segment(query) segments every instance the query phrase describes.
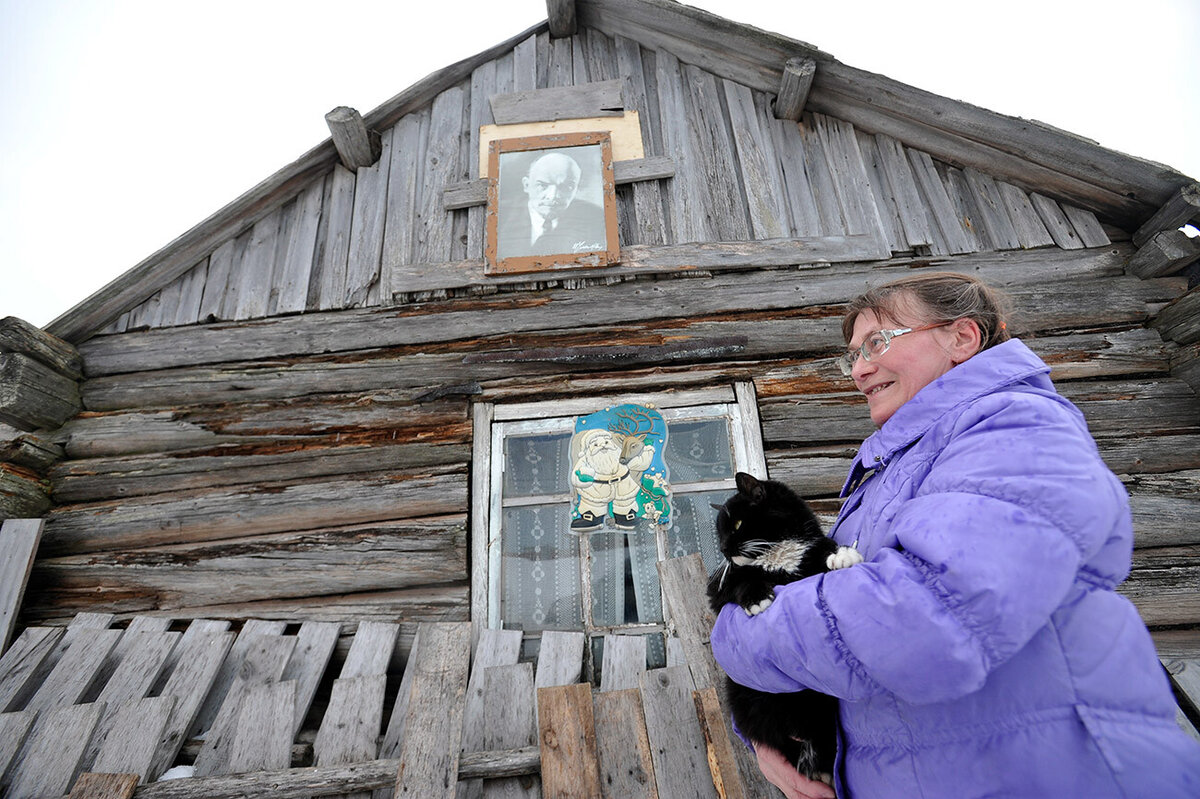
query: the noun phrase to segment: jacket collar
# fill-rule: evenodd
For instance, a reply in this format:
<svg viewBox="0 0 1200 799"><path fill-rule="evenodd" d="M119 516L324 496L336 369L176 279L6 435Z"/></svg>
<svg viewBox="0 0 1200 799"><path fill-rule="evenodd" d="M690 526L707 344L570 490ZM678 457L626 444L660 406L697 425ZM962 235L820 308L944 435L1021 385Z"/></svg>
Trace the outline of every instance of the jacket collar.
<svg viewBox="0 0 1200 799"><path fill-rule="evenodd" d="M885 466L896 454L911 445L928 431L937 421L954 409L1004 387L1018 383L1026 383L1035 388L1053 392L1053 386L1047 375L1051 369L1021 341L1012 339L977 354L924 387L911 399L903 405L873 434L865 440L859 451L841 495L846 496L863 481L871 470Z"/></svg>

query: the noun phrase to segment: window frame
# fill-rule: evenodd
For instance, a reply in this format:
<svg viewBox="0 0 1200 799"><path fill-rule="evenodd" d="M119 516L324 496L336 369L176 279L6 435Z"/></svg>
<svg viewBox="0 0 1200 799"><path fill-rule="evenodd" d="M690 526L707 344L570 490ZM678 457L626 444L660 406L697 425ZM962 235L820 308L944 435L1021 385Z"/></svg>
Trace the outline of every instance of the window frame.
<svg viewBox="0 0 1200 799"><path fill-rule="evenodd" d="M510 435L566 429L567 420L604 408L631 402L660 409L668 422L679 418L728 417L734 471L745 471L765 478L767 474L756 391L750 380L706 389L667 392L593 396L546 401L493 404L484 401L473 404L473 452L471 498L471 574L470 617L476 636L483 628L500 628L500 569L504 442ZM631 631L644 626L647 633L663 629L663 623L649 622L639 625L622 624L616 627L589 624L590 610L584 608L582 630L589 640L604 633ZM724 488L732 489L732 474L727 481L687 483L687 493ZM586 607L591 601L588 577L591 568L581 568L581 601ZM671 627L669 608L663 607L666 629ZM540 637L540 632L530 631L527 636Z"/></svg>

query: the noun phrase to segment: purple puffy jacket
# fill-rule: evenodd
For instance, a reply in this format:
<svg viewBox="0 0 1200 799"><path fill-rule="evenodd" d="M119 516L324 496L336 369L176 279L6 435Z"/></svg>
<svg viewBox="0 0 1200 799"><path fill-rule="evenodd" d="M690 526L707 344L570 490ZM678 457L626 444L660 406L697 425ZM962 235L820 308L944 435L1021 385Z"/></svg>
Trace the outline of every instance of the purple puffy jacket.
<svg viewBox="0 0 1200 799"><path fill-rule="evenodd" d="M1132 548L1131 516L1125 489L1103 463L1079 411L1055 392L1045 363L1015 339L984 351L924 388L863 443L843 493L849 494L832 534L839 543L859 548L865 563L783 586L769 610L751 619L733 604L721 610L711 638L714 655L732 679L760 690L783 693L809 687L840 698L842 736L836 787L841 797L946 797L1087 797L1200 797L1200 747L1176 726L1171 691L1146 629L1132 604L1113 590L1128 575Z"/></svg>

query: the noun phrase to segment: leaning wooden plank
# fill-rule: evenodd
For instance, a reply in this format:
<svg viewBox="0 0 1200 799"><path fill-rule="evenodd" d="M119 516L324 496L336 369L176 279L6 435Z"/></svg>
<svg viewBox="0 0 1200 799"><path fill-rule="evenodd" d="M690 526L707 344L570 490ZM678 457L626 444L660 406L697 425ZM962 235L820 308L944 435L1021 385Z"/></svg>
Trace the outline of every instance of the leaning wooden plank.
<svg viewBox="0 0 1200 799"><path fill-rule="evenodd" d="M33 431L41 428L56 429L81 409L78 386L75 380L66 377L28 356L13 352L0 352L0 422L24 431Z"/></svg>
<svg viewBox="0 0 1200 799"><path fill-rule="evenodd" d="M604 692L636 688L640 683L640 676L646 669L646 637L638 635L619 635L609 634L604 637L603 662L600 691Z"/></svg>
<svg viewBox="0 0 1200 799"><path fill-rule="evenodd" d="M131 799L139 782L139 775L135 774L111 773L83 773L76 781L71 791L69 799Z"/></svg>
<svg viewBox="0 0 1200 799"><path fill-rule="evenodd" d="M640 693L636 688L593 695L594 718L602 795L606 799L659 799L653 764Z"/></svg>
<svg viewBox="0 0 1200 799"><path fill-rule="evenodd" d="M931 158L927 153L907 148L908 156L927 208L933 217L945 240L949 252L956 255L974 251L975 247L969 236L964 231L962 220L956 211L947 190Z"/></svg>
<svg viewBox="0 0 1200 799"><path fill-rule="evenodd" d="M541 648L538 657L536 677L536 688L570 685L579 681L582 669L586 637L582 632L546 631L542 634Z"/></svg>
<svg viewBox="0 0 1200 799"><path fill-rule="evenodd" d="M13 316L0 319L0 352L13 352L25 354L71 380L77 380L82 376L83 360L73 345L48 333L21 319Z"/></svg>
<svg viewBox="0 0 1200 799"><path fill-rule="evenodd" d="M229 773L270 771L287 768L291 765L292 732L296 710L296 681L261 683L252 687L246 694L238 715L231 741L227 768Z"/></svg>
<svg viewBox="0 0 1200 799"><path fill-rule="evenodd" d="M411 667L416 661L419 648L419 626L418 633L414 633L412 642L399 687L391 711L387 728L380 743L379 752L380 758L389 759L398 757L401 750L412 692L413 679L416 669ZM394 783L390 781L386 786L374 788L371 799L393 799Z"/></svg>
<svg viewBox="0 0 1200 799"><path fill-rule="evenodd" d="M179 658L161 692L162 696L172 696L175 700L171 715L161 735L149 773L149 779L155 779L172 766L187 737L187 732L192 726L225 658L234 642L234 633L221 631L193 633L190 627L176 649Z"/></svg>
<svg viewBox="0 0 1200 799"><path fill-rule="evenodd" d="M37 799L48 796L61 796L68 792L76 776L79 761L98 721L102 706L94 704L74 705L42 713L28 737L24 746L10 770L6 799Z"/></svg>
<svg viewBox="0 0 1200 799"><path fill-rule="evenodd" d="M489 751L527 747L537 744L537 723L535 717L536 704L532 663L522 663L488 668L484 670L484 692L489 699L480 726L484 730L483 749ZM480 784L482 788L482 796L488 799L539 799L542 795L538 779L525 776L480 781L460 781L459 798L463 796L462 786Z"/></svg>
<svg viewBox="0 0 1200 799"><path fill-rule="evenodd" d="M870 187L868 177L853 125L842 120L815 113L812 118L815 122L817 133L822 142L825 156L833 177L833 186L847 223L848 233L866 233L878 244L878 258L887 258L890 253L879 210Z"/></svg>
<svg viewBox="0 0 1200 799"><path fill-rule="evenodd" d="M211 688L188 734L194 735L204 731L210 726L245 659L252 646L258 643L258 637L264 635L282 635L286 627L286 622L271 620L248 619L244 624L228 656L223 661Z"/></svg>
<svg viewBox="0 0 1200 799"><path fill-rule="evenodd" d="M386 674L334 680L329 704L313 746L316 766L324 766L376 760L378 753L378 737L381 730ZM371 793L346 794L344 799L369 799Z"/></svg>
<svg viewBox="0 0 1200 799"><path fill-rule="evenodd" d="M340 678L347 679L356 677L382 675L386 674L393 655L399 630L398 624L363 621L358 626L352 646L340 673Z"/></svg>
<svg viewBox="0 0 1200 799"><path fill-rule="evenodd" d="M601 789L591 687L586 682L572 685L537 689L537 696L543 796L569 799L601 796Z"/></svg>
<svg viewBox="0 0 1200 799"><path fill-rule="evenodd" d="M933 242L932 233L923 200L917 188L916 178L911 170L903 145L892 137L877 134L875 138L883 170L891 187L906 241L910 248L930 246Z"/></svg>
<svg viewBox="0 0 1200 799"><path fill-rule="evenodd" d="M82 766L85 770L103 773L135 773L144 781L149 779L156 750L175 704L175 698L170 695L130 700L115 708L93 762ZM99 728L93 738L93 745L100 732Z"/></svg>
<svg viewBox="0 0 1200 799"><path fill-rule="evenodd" d="M419 632L421 643L416 662L408 667L414 670L405 730L422 730L420 735L406 735L402 741L399 766L394 787L395 797L454 798L461 750L463 708L466 692L471 630L469 623L445 624L422 624Z"/></svg>
<svg viewBox="0 0 1200 799"><path fill-rule="evenodd" d="M659 795L666 796L711 797L715 799L718 795L709 770L706 744L697 718L692 698L693 684L687 668L681 666L649 671L642 676L641 692Z"/></svg>
<svg viewBox="0 0 1200 799"><path fill-rule="evenodd" d="M856 136L865 169L889 248L893 252L906 252L914 249L907 244L896 200L887 173L883 168L880 152L874 136L863 131L856 131ZM934 254L939 254L936 239L931 250Z"/></svg>
<svg viewBox="0 0 1200 799"><path fill-rule="evenodd" d="M1003 250L1020 248L1020 241L1001 197L994 178L971 168L966 168L963 173L967 183L982 217L982 225L997 248Z"/></svg>
<svg viewBox="0 0 1200 799"><path fill-rule="evenodd" d="M6 652L14 631L23 596L37 551L44 526L44 519L18 519L10 518L0 523L0 655Z"/></svg>
<svg viewBox="0 0 1200 799"><path fill-rule="evenodd" d="M296 682L295 714L292 732L293 736L299 732L339 638L341 627L339 623L305 621L296 635L296 646L280 680Z"/></svg>
<svg viewBox="0 0 1200 799"><path fill-rule="evenodd" d="M195 762L196 774L200 776L228 773L228 759L230 752L230 744L236 734L237 721L242 701L257 685L278 681L282 674L295 646L295 638L291 636L267 635L258 635L253 637L233 683L225 697L200 750Z"/></svg>
<svg viewBox="0 0 1200 799"><path fill-rule="evenodd" d="M67 650L41 686L27 704L25 709L44 711L75 704L91 686L105 659L123 634L120 630L98 630L82 629L73 637Z"/></svg>
<svg viewBox="0 0 1200 799"><path fill-rule="evenodd" d="M297 197L296 219L282 250L283 257L276 275L274 290L276 294L275 308L278 313L298 312L305 310L315 255L316 243L322 209L324 181L316 180Z"/></svg>
<svg viewBox="0 0 1200 799"><path fill-rule="evenodd" d="M480 634L472 662L466 702L464 709L462 752L481 751L487 748L502 748L499 743L487 744L485 733L486 729L485 712L491 708L497 699L491 695L486 676L492 668L516 664L520 653L522 634L520 630L503 630L483 629ZM483 785L478 780L460 784L458 792L459 799L481 796ZM533 706L532 674L528 700L531 711ZM524 746L534 742L524 741L519 743L509 742L506 746Z"/></svg>
<svg viewBox="0 0 1200 799"><path fill-rule="evenodd" d="M22 747L38 715L35 711L20 711L10 713L0 712L0 786L6 785L6 774Z"/></svg>
<svg viewBox="0 0 1200 799"><path fill-rule="evenodd" d="M709 635L715 619L705 600L703 587L708 583L701 556L696 554L659 562L658 569L666 603L666 608L685 651L686 658L697 690L723 684L722 675L712 656Z"/></svg>

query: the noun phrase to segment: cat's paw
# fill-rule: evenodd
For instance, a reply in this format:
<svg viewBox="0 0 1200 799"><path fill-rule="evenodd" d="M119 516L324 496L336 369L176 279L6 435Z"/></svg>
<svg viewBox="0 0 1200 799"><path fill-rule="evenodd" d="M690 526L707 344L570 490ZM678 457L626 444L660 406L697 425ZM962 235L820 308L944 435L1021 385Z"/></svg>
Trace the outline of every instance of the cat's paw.
<svg viewBox="0 0 1200 799"><path fill-rule="evenodd" d="M862 556L855 548L842 546L838 551L827 558L826 565L829 570L836 570L849 567L860 563L864 560Z"/></svg>
<svg viewBox="0 0 1200 799"><path fill-rule="evenodd" d="M773 602L774 596L769 596L748 607L743 608L747 615L751 617L758 615L767 609Z"/></svg>

